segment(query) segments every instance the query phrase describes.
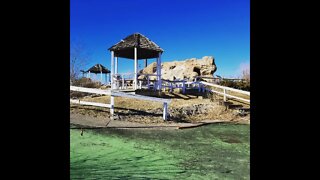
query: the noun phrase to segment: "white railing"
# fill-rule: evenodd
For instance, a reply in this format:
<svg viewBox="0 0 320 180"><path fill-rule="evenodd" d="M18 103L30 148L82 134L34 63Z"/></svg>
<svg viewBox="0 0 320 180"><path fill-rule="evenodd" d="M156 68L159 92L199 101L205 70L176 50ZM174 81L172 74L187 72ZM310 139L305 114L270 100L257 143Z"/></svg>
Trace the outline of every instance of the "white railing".
<svg viewBox="0 0 320 180"><path fill-rule="evenodd" d="M223 91L223 93L218 91L212 90L209 91L222 95L223 95L224 99L224 101L227 101L227 97L238 99L246 102L250 103L250 99L246 99L241 97L238 97L233 95L227 94L227 91L230 91L242 94L248 95L250 98L250 92L232 88L218 85L206 82L201 81L198 83L202 83L201 84L213 87L222 89Z"/></svg>
<svg viewBox="0 0 320 180"><path fill-rule="evenodd" d="M74 104L87 105L101 107L111 108L111 104L98 103L94 102L90 102L78 100L70 99L70 102Z"/></svg>
<svg viewBox="0 0 320 180"><path fill-rule="evenodd" d="M70 90L73 91L83 92L90 93L98 94L109 95L111 96L111 100L110 104L99 103L93 102L82 101L80 100L70 99L70 102L76 104L88 105L93 106L103 107L110 108L110 113L113 117L114 113L114 98L112 97L122 97L133 98L142 100L146 100L155 102L159 102L163 103L163 119L167 121L168 111L168 106L171 102L171 100L169 99L159 98L146 96L126 93L113 90L105 90L89 88L80 87L74 86L70 86Z"/></svg>
<svg viewBox="0 0 320 180"><path fill-rule="evenodd" d="M180 88L182 89L182 93L185 94L186 88L186 82L188 81L184 80L172 80L174 81L167 80L163 80L161 81L165 83L165 84L161 86L164 87L168 87L170 90L171 93L173 90L173 88Z"/></svg>
<svg viewBox="0 0 320 180"><path fill-rule="evenodd" d="M70 86L70 90L73 91L83 92L90 93L99 94L106 95L110 95L111 93L111 91L109 90L96 89L92 88L79 87L75 86Z"/></svg>
<svg viewBox="0 0 320 180"><path fill-rule="evenodd" d="M118 88L124 89L128 89L127 82L130 81L134 81L134 73L118 73L113 75L113 80L116 82L115 89L120 89ZM147 80L138 80L138 88L141 89L142 87L142 83L143 81L147 81L147 88L150 89L151 82L150 77L151 76L158 76L160 75L152 74L148 74L138 73L137 76L143 75L145 76ZM153 86L155 90L156 88L156 82L153 82ZM132 88L134 88L133 86Z"/></svg>
<svg viewBox="0 0 320 180"><path fill-rule="evenodd" d="M142 75L146 76L147 80L147 88L150 89L150 83L151 85L150 80L150 76L156 76L158 79L158 76L162 77L160 75L154 74L149 74L139 73L138 76ZM157 81L154 81L153 84L153 89L155 90L157 87ZM144 80L139 80L140 84L139 85L140 90L142 87L142 81Z"/></svg>

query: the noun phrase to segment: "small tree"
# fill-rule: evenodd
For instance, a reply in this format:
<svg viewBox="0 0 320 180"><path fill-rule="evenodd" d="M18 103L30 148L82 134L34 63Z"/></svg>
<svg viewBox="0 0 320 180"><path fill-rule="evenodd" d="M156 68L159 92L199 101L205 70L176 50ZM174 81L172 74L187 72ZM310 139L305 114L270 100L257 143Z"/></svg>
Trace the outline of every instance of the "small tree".
<svg viewBox="0 0 320 180"><path fill-rule="evenodd" d="M243 79L247 81L248 82L250 82L250 64L246 63L245 64L241 64L240 67L241 75L241 79Z"/></svg>
<svg viewBox="0 0 320 180"><path fill-rule="evenodd" d="M245 68L242 72L242 79L246 80L246 81L250 82L250 68L246 69Z"/></svg>
<svg viewBox="0 0 320 180"><path fill-rule="evenodd" d="M70 78L71 82L74 82L78 77L79 79L80 69L84 67L87 65L89 57L88 53L85 49L83 45L83 43L76 42L72 42L70 48Z"/></svg>

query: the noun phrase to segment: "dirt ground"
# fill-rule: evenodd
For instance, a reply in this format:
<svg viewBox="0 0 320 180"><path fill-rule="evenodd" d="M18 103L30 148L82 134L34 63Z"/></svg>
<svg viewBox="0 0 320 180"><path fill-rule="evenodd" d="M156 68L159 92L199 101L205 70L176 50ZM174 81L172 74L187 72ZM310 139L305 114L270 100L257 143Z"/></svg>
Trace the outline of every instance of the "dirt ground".
<svg viewBox="0 0 320 180"><path fill-rule="evenodd" d="M172 99L172 102L169 104L168 109L169 114L168 121L164 121L162 118L163 113L162 104L158 102L148 101L130 98L120 97L115 97L115 112L114 121L110 121L110 110L107 108L70 104L70 118L73 123L78 124L83 124L88 125L93 124L96 126L103 126L110 122L114 123L116 122L123 123L127 122L132 123L155 125L168 125L176 123L195 123L206 120L217 120L229 122L243 123L250 124L250 110L246 112L241 112L236 108L232 108L232 105L228 106L221 102L221 97L215 97L208 95L204 95L197 92L190 92L185 95L178 92L168 93L168 92L159 94L154 92L141 91L136 93L146 95ZM110 104L110 96L87 96L79 99L84 101L105 103ZM248 108L247 104L240 103L236 101L229 100L234 107Z"/></svg>

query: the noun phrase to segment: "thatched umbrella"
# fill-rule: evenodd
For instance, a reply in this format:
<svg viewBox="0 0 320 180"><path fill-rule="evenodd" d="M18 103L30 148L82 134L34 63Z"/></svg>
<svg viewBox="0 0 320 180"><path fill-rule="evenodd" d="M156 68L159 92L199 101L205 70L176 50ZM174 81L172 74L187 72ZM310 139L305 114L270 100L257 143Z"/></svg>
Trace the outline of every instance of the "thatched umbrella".
<svg viewBox="0 0 320 180"><path fill-rule="evenodd" d="M109 71L107 68L100 64L97 64L93 66L86 71L84 72L89 73L89 79L90 77L90 73L99 74L100 72L101 76L101 83L102 81L102 74L106 74L106 75L110 73L110 69Z"/></svg>

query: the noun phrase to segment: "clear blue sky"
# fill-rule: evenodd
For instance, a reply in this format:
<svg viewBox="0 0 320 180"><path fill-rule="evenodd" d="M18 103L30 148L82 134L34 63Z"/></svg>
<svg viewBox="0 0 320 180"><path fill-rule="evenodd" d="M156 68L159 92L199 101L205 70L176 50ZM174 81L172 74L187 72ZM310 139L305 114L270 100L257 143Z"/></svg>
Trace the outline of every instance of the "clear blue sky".
<svg viewBox="0 0 320 180"><path fill-rule="evenodd" d="M241 64L250 62L250 0L70 0L71 9L70 16L70 43L79 42L84 46L85 51L90 54L89 62L85 69L97 63L101 63L110 69L110 53L107 49L127 36L133 33L138 32L146 36L165 50L162 57L162 61L183 60L189 58L200 58L204 56L213 56L218 69L215 74L230 77L237 75ZM133 60L119 58L119 72L133 72Z"/></svg>

